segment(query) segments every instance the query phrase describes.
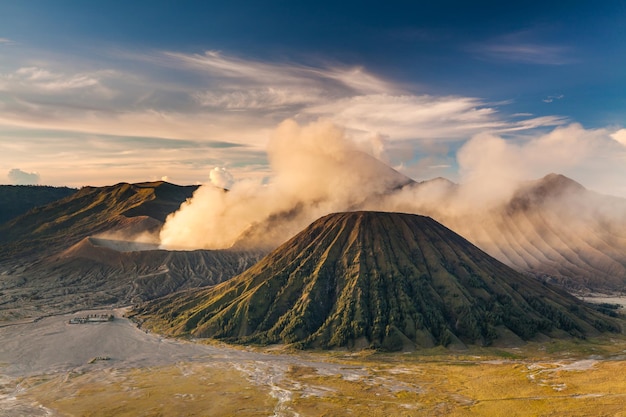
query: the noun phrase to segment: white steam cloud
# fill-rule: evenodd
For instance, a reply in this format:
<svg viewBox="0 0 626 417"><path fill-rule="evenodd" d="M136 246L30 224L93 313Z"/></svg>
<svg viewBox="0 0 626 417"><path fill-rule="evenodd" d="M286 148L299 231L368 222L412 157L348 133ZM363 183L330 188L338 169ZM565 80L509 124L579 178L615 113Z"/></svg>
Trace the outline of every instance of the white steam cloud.
<svg viewBox="0 0 626 417"><path fill-rule="evenodd" d="M38 184L40 180L40 176L37 172L33 172L29 173L17 168L9 170L8 177L12 184L19 185L34 185Z"/></svg>
<svg viewBox="0 0 626 417"><path fill-rule="evenodd" d="M268 156L274 176L268 186L259 181L242 181L234 183L228 192L224 192L221 185L216 186L213 178L224 174L222 170L213 170L210 184L204 185L197 190L191 201L182 205L180 210L169 217L161 232L162 246L169 248L206 248L210 249L227 248L241 242L244 238L262 246L272 246L298 231L303 225L327 213L362 206L369 198L410 181L410 180L368 155L347 137L344 131L328 121L320 121L303 127L291 120L282 123L273 134L268 145Z"/></svg>
<svg viewBox="0 0 626 417"><path fill-rule="evenodd" d="M457 155L462 183L476 183L484 186L474 187L481 197L488 198L493 195L501 196L511 192L510 182L540 177L552 172L559 173L572 178L599 192L616 195L626 195L626 188L623 180L626 176L626 148L619 143L620 134L624 129L612 134L605 129L587 130L577 123L562 127L558 127L548 133L517 143L506 140L499 136L484 134L475 136L460 149Z"/></svg>
<svg viewBox="0 0 626 417"><path fill-rule="evenodd" d="M235 181L227 193L220 181L227 172L219 167L211 172L211 183L201 186L190 201L182 205L180 210L169 217L161 232L161 245L166 248L195 249L275 247L316 219L331 212L358 210L374 210L395 211L429 215L486 248L498 225L485 226L467 220L483 218L507 205L526 180L557 172L579 179L573 174L582 173L595 184L603 184L609 189L620 186L620 179L626 178L626 164L620 164L620 155L626 155L624 147L607 130L587 130L576 124L555 129L549 133L533 138L511 140L492 134L477 134L459 150L457 155L462 185L457 185L443 179L421 183L414 182L370 155L379 153L380 139L369 143L352 140L344 130L327 121L320 121L304 126L288 119L276 129L268 145L268 154L273 176L267 185L260 181ZM625 215L622 211L619 225L622 229ZM616 216L607 212L604 217L610 220Z"/></svg>
<svg viewBox="0 0 626 417"><path fill-rule="evenodd" d="M215 186L224 189L230 189L234 182L234 178L231 173L226 170L225 168L221 167L216 167L209 173L210 182Z"/></svg>

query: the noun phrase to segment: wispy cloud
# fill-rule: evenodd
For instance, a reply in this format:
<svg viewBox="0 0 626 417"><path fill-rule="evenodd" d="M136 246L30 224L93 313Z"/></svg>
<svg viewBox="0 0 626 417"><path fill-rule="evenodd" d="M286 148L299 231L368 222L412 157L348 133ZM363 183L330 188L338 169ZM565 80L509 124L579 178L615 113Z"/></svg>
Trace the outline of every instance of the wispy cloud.
<svg viewBox="0 0 626 417"><path fill-rule="evenodd" d="M557 46L523 43L525 44L500 43L481 45L480 47L474 47L474 52L478 55L489 59L503 61L508 61L528 64L545 65L563 65L575 62L573 58L569 57L569 52L568 48Z"/></svg>
<svg viewBox="0 0 626 417"><path fill-rule="evenodd" d="M562 94L558 94L560 95L550 95L543 99L541 100L545 103L551 103L556 100L560 100L564 98L564 95Z"/></svg>
<svg viewBox="0 0 626 417"><path fill-rule="evenodd" d="M463 137L467 137L478 130L502 127L506 124L497 117L497 111L474 98L449 96L409 95L372 94L344 98L304 109L303 113L328 118L339 124L366 134L380 133L388 136L391 140L424 139L458 140Z"/></svg>
<svg viewBox="0 0 626 417"><path fill-rule="evenodd" d="M534 117L512 122L504 123L502 127L498 129L494 129L494 131L501 133L520 131L530 131L538 128L559 126L567 124L570 120L566 117L560 116L543 116L541 117Z"/></svg>
<svg viewBox="0 0 626 417"><path fill-rule="evenodd" d="M18 83L32 87L50 91L57 91L71 89L75 89L98 86L100 85L99 79L95 76L91 74L74 74L70 75L54 73L42 68L34 67L24 67L19 69L14 73L9 75L7 78L12 83Z"/></svg>
<svg viewBox="0 0 626 417"><path fill-rule="evenodd" d="M101 80L109 75L109 71L103 71L79 73L58 72L45 68L33 66L19 68L12 72L0 74L0 90L9 93L19 101L37 101L36 96L49 96L75 95L78 89L85 93L93 94L92 98L106 98L114 94L112 90L106 87ZM58 100L61 106L69 97Z"/></svg>
<svg viewBox="0 0 626 417"><path fill-rule="evenodd" d="M7 158L21 163L24 169L37 170L47 179L54 170L63 173L56 161L75 164L95 178L105 172L125 173L134 178L148 166L154 167L156 179L164 175L176 180L175 170L187 183L205 179L197 174L204 168L206 176L213 166L226 166L235 175L267 175L267 159L263 157L270 133L278 123L290 117L304 124L322 117L344 127L352 139L395 166L402 166L410 173L414 154L425 154L438 142L459 145L478 132L514 132L563 124L562 118L521 115L510 118L500 112L508 103L488 103L473 97L416 94L361 67L344 67L334 64L314 66L284 62L267 62L231 56L216 52L193 54L157 52L108 56L108 61L75 62L59 59L55 61L24 59L0 66L0 137L4 138L2 147ZM429 161L428 165L451 165L446 155ZM9 146L13 134L20 136L23 149ZM48 168L33 165L35 154Z"/></svg>
<svg viewBox="0 0 626 417"><path fill-rule="evenodd" d="M577 61L573 56L573 48L569 46L539 40L542 36L541 30L533 29L506 34L496 38L479 43L472 44L467 47L470 53L479 58L493 61L523 63L522 64L555 66L571 64Z"/></svg>
<svg viewBox="0 0 626 417"><path fill-rule="evenodd" d="M9 39L5 38L0 38L0 45L14 45L15 43L15 42Z"/></svg>
<svg viewBox="0 0 626 417"><path fill-rule="evenodd" d="M394 85L372 74L360 67L316 67L286 63L271 63L228 56L216 51L208 51L203 54L186 54L171 52L163 52L164 57L171 59L174 65L183 65L201 72L207 75L221 80L228 85L236 85L241 88L251 85L262 85L268 87L280 85L295 88L301 87L308 88L319 88L327 91L330 86L340 89L337 93L346 93L348 89L353 93L376 93L387 92L394 89Z"/></svg>
<svg viewBox="0 0 626 417"><path fill-rule="evenodd" d="M194 94L193 96L200 105L208 107L225 109L230 110L273 110L286 107L304 105L323 100L321 92L317 89L312 88L308 90L304 89L295 90L286 88L274 87L266 87L247 90L221 91L205 91Z"/></svg>
<svg viewBox="0 0 626 417"><path fill-rule="evenodd" d="M42 184L63 184L75 186L92 185L103 185L124 181L137 182L157 179L167 175L173 183L190 184L207 181L210 168L223 165L244 167L237 170L238 174L254 177L261 177L266 174L267 159L264 151L241 147L231 143L164 139L144 137L107 136L64 131L46 131L26 129L15 129L8 131L0 130L0 154L10 156L6 158L0 158L0 182L4 173L16 166L26 171L37 171L41 173Z"/></svg>

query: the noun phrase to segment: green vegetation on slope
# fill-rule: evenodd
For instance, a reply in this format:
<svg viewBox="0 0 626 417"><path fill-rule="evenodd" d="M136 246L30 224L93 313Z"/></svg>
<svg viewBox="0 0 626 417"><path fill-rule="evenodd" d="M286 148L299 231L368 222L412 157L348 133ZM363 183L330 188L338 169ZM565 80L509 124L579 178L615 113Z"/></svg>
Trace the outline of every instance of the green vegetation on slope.
<svg viewBox="0 0 626 417"><path fill-rule="evenodd" d="M593 310L564 292L518 273L484 253L460 236L427 217L394 213L357 212L329 215L317 221L241 275L215 288L175 294L136 308L135 317L156 330L170 334L216 338L239 343L293 343L299 347L348 347L396 350L406 348L474 344L489 345L497 339L511 341L528 340L540 334L556 337L581 337L601 331L620 331L617 322Z"/></svg>

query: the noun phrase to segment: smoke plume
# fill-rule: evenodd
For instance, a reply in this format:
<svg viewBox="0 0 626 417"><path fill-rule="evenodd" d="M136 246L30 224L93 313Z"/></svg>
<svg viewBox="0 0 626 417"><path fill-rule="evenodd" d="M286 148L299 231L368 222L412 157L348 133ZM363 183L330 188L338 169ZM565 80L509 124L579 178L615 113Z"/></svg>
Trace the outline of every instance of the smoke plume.
<svg viewBox="0 0 626 417"><path fill-rule="evenodd" d="M273 176L268 185L258 181L246 180L233 183L229 191L224 191L224 184L215 182L213 173L223 174L222 170L212 171L211 182L200 187L189 202L183 204L179 211L169 217L161 232L161 242L164 247L183 249L199 248L214 249L231 247L236 244L247 247L262 246L272 246L299 231L302 226L329 212L344 210L362 205L369 198L411 181L405 177L373 158L348 139L344 131L327 121L321 121L302 127L292 120L287 120L278 127L272 136L268 145L268 155Z"/></svg>
<svg viewBox="0 0 626 417"><path fill-rule="evenodd" d="M234 182L228 192L221 179L227 173L220 168L211 172L211 181L198 189L191 200L183 204L179 210L168 218L161 232L161 246L173 249L272 248L281 243L321 216L332 212L358 210L397 211L431 216L502 259L509 255L498 251L500 228L499 219L523 206L526 199L563 215L562 223L575 224L567 216L591 220L599 211L591 204L578 201L578 188L570 185L575 183L557 176L547 178L537 183L560 198L543 201L540 193L528 189L528 178L539 178L551 172L570 172L587 171L613 178L606 171L616 166L598 166L597 160L614 145L623 146L606 132L585 130L579 125L567 126L529 140L514 142L493 134L480 134L468 141L457 153L461 185L442 179L418 183L387 166L371 155L380 153L380 140L366 144L353 142L344 130L325 120L302 126L292 120L286 120L276 129L267 146L272 175L268 182L246 180ZM601 216L626 239L626 219L623 200L618 199L617 209L606 209Z"/></svg>

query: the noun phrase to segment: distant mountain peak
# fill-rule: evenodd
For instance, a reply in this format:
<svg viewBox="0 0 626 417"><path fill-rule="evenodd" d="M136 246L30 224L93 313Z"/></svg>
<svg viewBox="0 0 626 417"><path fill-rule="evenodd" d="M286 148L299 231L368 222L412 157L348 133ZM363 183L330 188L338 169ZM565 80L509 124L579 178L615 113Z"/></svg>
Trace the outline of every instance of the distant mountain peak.
<svg viewBox="0 0 626 417"><path fill-rule="evenodd" d="M527 182L520 187L515 193L509 203L509 210L513 212L521 210L534 210L536 206L547 201L556 200L567 194L574 193L580 193L587 190L581 184L563 175L559 174L551 173L537 180Z"/></svg>
<svg viewBox="0 0 626 417"><path fill-rule="evenodd" d="M579 183L570 178L561 174L551 173L545 176L537 181L536 187L545 187L551 190L576 189L581 190L586 189Z"/></svg>
<svg viewBox="0 0 626 417"><path fill-rule="evenodd" d="M419 182L419 184L427 184L431 183L440 184L444 184L448 186L456 186L457 184L450 180L444 177L438 176L440 177L437 177L422 181Z"/></svg>

